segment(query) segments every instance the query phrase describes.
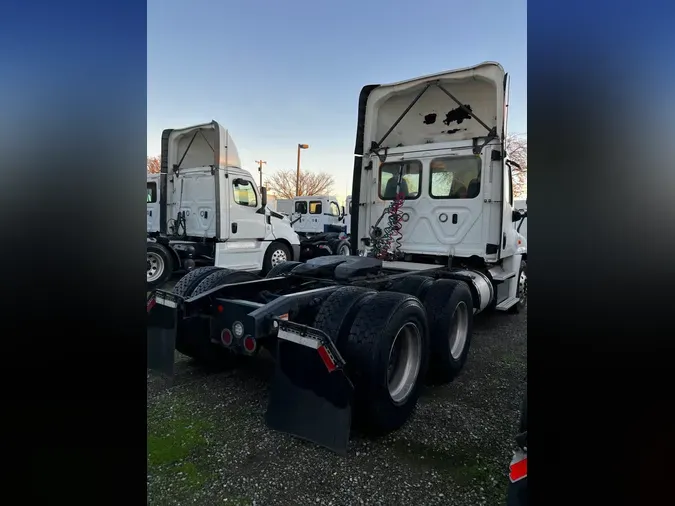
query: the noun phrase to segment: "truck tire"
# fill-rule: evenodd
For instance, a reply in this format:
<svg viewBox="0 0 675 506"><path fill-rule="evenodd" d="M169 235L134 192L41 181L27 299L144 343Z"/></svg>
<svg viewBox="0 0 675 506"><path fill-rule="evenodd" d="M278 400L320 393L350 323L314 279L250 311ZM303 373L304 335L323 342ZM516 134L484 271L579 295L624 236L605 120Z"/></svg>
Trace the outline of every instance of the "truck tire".
<svg viewBox="0 0 675 506"><path fill-rule="evenodd" d="M190 297L193 297L210 290L220 285L231 283L237 283L261 279L256 274L244 271L236 271L228 269L220 269L210 273L200 281L200 282L191 292Z"/></svg>
<svg viewBox="0 0 675 506"><path fill-rule="evenodd" d="M378 292L365 304L361 304L342 346L343 355L347 363L348 373L355 386L355 422L367 433L379 435L398 429L409 419L417 403L428 363L429 338L426 312L421 302L416 297L392 292Z"/></svg>
<svg viewBox="0 0 675 506"><path fill-rule="evenodd" d="M214 271L223 269L222 268L213 266L207 266L194 269L180 279L173 289L173 293L183 297L189 297L193 289L207 276Z"/></svg>
<svg viewBox="0 0 675 506"><path fill-rule="evenodd" d="M268 278L278 277L288 273L297 266L301 264L301 262L292 261L288 261L279 264L274 267L267 273L265 277Z"/></svg>
<svg viewBox="0 0 675 506"><path fill-rule="evenodd" d="M291 260L292 255L289 247L282 242L274 241L268 247L264 256L262 270L262 275L264 276L279 264Z"/></svg>
<svg viewBox="0 0 675 506"><path fill-rule="evenodd" d="M174 263L173 255L164 245L156 243L148 243L146 250L147 274L147 289L154 289L163 286L170 278L175 268Z"/></svg>
<svg viewBox="0 0 675 506"><path fill-rule="evenodd" d="M469 287L462 281L446 279L434 281L423 298L429 321L429 330L431 338L430 347L430 375L433 380L442 383L448 383L457 376L465 364L469 352L472 334L473 318L473 300Z"/></svg>
<svg viewBox="0 0 675 506"><path fill-rule="evenodd" d="M342 353L341 346L350 330L357 312L365 302L374 297L377 292L373 290L362 287L352 286L344 286L331 293L321 306L313 322L313 327L322 331L330 337L340 352Z"/></svg>
<svg viewBox="0 0 675 506"><path fill-rule="evenodd" d="M176 343L176 350L192 359L198 364L221 369L228 369L238 365L242 357L235 354L210 341L210 329L208 320L204 320L197 325L195 334L189 335L179 333ZM184 276L175 287L174 292L187 298L197 295L218 285L227 283L228 278L233 278L232 282L242 281L251 276L256 277L250 273L210 266L196 269Z"/></svg>
<svg viewBox="0 0 675 506"><path fill-rule="evenodd" d="M420 275L410 275L393 281L391 285L388 289L390 291L412 295L423 301L427 291L433 283L435 279Z"/></svg>
<svg viewBox="0 0 675 506"><path fill-rule="evenodd" d="M527 264L525 260L521 260L521 265L519 271L518 279L518 283L516 295L521 300L517 303L508 310L511 314L518 314L526 307L527 303Z"/></svg>
<svg viewBox="0 0 675 506"><path fill-rule="evenodd" d="M351 255L351 247L349 242L345 240L335 239L328 242L328 245L331 249L334 255L348 256Z"/></svg>

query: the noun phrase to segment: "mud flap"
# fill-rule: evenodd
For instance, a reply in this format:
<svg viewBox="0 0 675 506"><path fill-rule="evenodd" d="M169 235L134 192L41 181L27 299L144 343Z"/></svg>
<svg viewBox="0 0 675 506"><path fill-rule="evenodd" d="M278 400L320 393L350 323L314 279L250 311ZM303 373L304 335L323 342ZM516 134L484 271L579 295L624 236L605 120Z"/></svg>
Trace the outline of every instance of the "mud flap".
<svg viewBox="0 0 675 506"><path fill-rule="evenodd" d="M341 455L346 455L351 425L353 385L342 369L345 363L329 337L316 329L295 323L279 320L276 367L265 421L269 428L289 434L327 448Z"/></svg>
<svg viewBox="0 0 675 506"><path fill-rule="evenodd" d="M178 318L178 299L170 293L155 292L149 298L147 304L148 321L147 326L147 368L172 377L174 369L175 346Z"/></svg>

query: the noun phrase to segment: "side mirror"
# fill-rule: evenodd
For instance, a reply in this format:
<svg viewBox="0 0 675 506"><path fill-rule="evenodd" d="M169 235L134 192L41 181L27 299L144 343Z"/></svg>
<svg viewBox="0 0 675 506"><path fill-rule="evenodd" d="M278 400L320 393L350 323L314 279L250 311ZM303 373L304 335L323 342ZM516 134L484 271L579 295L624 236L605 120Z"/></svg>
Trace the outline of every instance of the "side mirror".
<svg viewBox="0 0 675 506"><path fill-rule="evenodd" d="M345 206L341 206L341 212L343 218L345 215Z"/></svg>
<svg viewBox="0 0 675 506"><path fill-rule="evenodd" d="M519 221L522 219L527 217L527 211L523 211L513 210L512 217L512 221L515 222Z"/></svg>
<svg viewBox="0 0 675 506"><path fill-rule="evenodd" d="M266 187L260 187L261 197L261 207L265 207L267 204L267 192Z"/></svg>

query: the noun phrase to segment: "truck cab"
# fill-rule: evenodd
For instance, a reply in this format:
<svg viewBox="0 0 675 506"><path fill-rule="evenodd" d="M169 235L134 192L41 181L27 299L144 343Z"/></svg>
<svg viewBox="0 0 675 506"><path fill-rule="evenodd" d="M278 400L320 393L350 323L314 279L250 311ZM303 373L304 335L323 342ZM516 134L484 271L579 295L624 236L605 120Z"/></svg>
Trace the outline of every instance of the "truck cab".
<svg viewBox="0 0 675 506"><path fill-rule="evenodd" d="M319 196L301 196L293 198L293 211L291 215L291 221L296 232L302 235L309 237L316 234L344 231L345 228L342 222L343 218L342 211L335 196Z"/></svg>
<svg viewBox="0 0 675 506"><path fill-rule="evenodd" d="M149 241L158 243L170 252L169 258L162 259L175 269L189 270L199 265L210 265L248 271L267 271L280 261L299 260L300 243L288 220L281 215L267 208L265 188L259 188L250 173L242 168L236 146L227 129L214 121L180 129L164 130L162 138L161 171L157 180L148 181L148 194L150 199L151 185L158 184L157 205L152 210L153 220L157 219L159 227L149 225Z"/></svg>
<svg viewBox="0 0 675 506"><path fill-rule="evenodd" d="M521 263L523 238L514 225L521 216L515 211L512 188L511 166L505 149L508 78L500 64L488 62L473 67L446 72L388 85L364 86L360 98L358 131L364 133L357 138L353 186L352 249L364 255L377 257L409 269L430 264L470 267L484 273L499 292L497 298L503 310L517 302L515 283L509 281L517 277Z"/></svg>

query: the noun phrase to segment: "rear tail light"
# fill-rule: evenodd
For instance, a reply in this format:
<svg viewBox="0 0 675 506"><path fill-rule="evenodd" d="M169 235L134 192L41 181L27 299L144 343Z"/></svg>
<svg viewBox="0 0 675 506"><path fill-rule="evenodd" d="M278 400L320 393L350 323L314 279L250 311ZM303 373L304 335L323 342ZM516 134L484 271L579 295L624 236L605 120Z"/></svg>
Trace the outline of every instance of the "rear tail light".
<svg viewBox="0 0 675 506"><path fill-rule="evenodd" d="M230 346L232 342L233 338L233 336L230 330L228 329L224 329L221 333L221 339L222 343L226 346Z"/></svg>
<svg viewBox="0 0 675 506"><path fill-rule="evenodd" d="M243 339L243 344L244 348L247 353L254 353L257 347L257 344L255 340L252 336L248 335Z"/></svg>

